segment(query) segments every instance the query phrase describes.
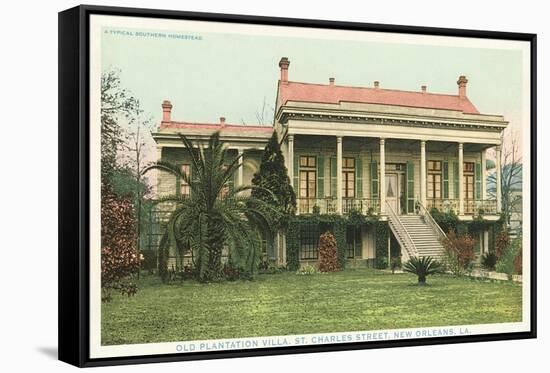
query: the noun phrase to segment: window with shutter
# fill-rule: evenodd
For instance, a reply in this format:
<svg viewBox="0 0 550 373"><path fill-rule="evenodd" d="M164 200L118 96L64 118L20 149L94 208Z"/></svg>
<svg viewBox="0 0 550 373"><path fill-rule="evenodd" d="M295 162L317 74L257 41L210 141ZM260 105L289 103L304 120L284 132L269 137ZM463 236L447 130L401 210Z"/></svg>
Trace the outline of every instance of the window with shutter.
<svg viewBox="0 0 550 373"><path fill-rule="evenodd" d="M325 197L324 192L324 157L320 155L320 156L317 157L317 198L323 198Z"/></svg>
<svg viewBox="0 0 550 373"><path fill-rule="evenodd" d="M379 191L378 193L379 188L378 167L378 163L375 161L371 161L370 167L371 185L371 198L373 199L377 199L379 195Z"/></svg>
<svg viewBox="0 0 550 373"><path fill-rule="evenodd" d="M357 158L356 161L355 165L356 173L356 197L358 198L362 198L363 196L363 186L362 167L362 163L361 158Z"/></svg>
<svg viewBox="0 0 550 373"><path fill-rule="evenodd" d="M449 196L449 168L448 161L443 161L443 198L448 200Z"/></svg>
<svg viewBox="0 0 550 373"><path fill-rule="evenodd" d="M481 164L477 162L476 161L475 168L475 197L476 201L481 199L481 191L482 193L481 186Z"/></svg>

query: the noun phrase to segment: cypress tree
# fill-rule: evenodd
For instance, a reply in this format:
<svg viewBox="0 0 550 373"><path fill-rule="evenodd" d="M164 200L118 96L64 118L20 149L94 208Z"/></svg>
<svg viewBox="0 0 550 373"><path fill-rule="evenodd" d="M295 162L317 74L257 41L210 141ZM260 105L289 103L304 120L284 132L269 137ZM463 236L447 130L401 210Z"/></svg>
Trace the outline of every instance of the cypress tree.
<svg viewBox="0 0 550 373"><path fill-rule="evenodd" d="M294 213L296 208L296 197L290 182L276 131L274 131L269 141L264 150L259 170L254 176L252 180L253 187L251 196L270 204L282 213L274 219L276 225L271 227L273 232L279 229L284 229L288 221L288 217Z"/></svg>

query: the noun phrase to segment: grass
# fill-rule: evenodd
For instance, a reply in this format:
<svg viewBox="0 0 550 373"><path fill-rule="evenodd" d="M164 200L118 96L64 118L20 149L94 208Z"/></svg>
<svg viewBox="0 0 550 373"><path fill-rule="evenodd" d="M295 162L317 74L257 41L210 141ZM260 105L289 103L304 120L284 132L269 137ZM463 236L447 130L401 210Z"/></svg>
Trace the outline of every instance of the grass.
<svg viewBox="0 0 550 373"><path fill-rule="evenodd" d="M112 302L102 304L102 344L106 345L249 337L400 328L508 322L521 321L522 296L520 285L509 282L485 281L439 275L428 277L428 286L416 286L416 277L410 274L393 274L382 271L359 269L335 273L298 276L293 273L259 276L255 281L241 281L212 284L200 284L192 281L164 285L155 276L143 276L139 283L139 292L132 298L115 295Z"/></svg>

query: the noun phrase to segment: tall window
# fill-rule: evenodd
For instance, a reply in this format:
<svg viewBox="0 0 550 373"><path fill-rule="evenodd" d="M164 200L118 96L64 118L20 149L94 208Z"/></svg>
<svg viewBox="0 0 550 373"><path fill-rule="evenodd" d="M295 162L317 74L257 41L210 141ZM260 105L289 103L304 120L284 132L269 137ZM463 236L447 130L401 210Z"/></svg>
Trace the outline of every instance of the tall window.
<svg viewBox="0 0 550 373"><path fill-rule="evenodd" d="M180 195L183 197L189 197L190 193L190 187L188 183L185 180L181 179L180 182ZM188 164L184 164L182 165L181 166L181 172L189 177L190 175L190 165Z"/></svg>
<svg viewBox="0 0 550 373"><path fill-rule="evenodd" d="M474 182L475 184L474 175L475 166L474 162L464 162L464 175L463 179L464 185L464 198L467 200L474 200Z"/></svg>
<svg viewBox="0 0 550 373"><path fill-rule="evenodd" d="M351 198L355 197L355 158L349 158L345 157L342 161L342 168L343 166L342 177L343 187L342 194L343 198Z"/></svg>
<svg viewBox="0 0 550 373"><path fill-rule="evenodd" d="M306 199L315 198L316 194L316 158L313 156L300 156L300 183L299 198Z"/></svg>
<svg viewBox="0 0 550 373"><path fill-rule="evenodd" d="M442 165L442 161L428 161L427 174L427 199L441 199L442 195L441 196Z"/></svg>

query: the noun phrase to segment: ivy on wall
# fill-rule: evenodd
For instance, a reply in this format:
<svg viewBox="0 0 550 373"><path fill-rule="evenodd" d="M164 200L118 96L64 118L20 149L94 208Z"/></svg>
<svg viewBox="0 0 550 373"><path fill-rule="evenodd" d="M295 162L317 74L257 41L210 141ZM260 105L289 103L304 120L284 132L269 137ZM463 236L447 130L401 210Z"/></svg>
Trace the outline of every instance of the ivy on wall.
<svg viewBox="0 0 550 373"><path fill-rule="evenodd" d="M298 270L299 266L299 257L300 235L300 225L295 223L292 217L290 223L288 226L286 234L286 261L287 269L293 271Z"/></svg>
<svg viewBox="0 0 550 373"><path fill-rule="evenodd" d="M357 227L372 224L376 224L379 218L371 216L365 216L353 212L347 215L329 214L313 214L293 216L290 220L286 236L286 262L288 270L294 271L299 268L300 233L303 226L310 225L317 225L321 234L330 231L335 237L340 268L345 268L346 260L346 228L351 225Z"/></svg>
<svg viewBox="0 0 550 373"><path fill-rule="evenodd" d="M387 268L389 263L388 257L388 247L389 227L388 223L383 221L378 221L376 227L376 259L375 264L377 269L383 269Z"/></svg>
<svg viewBox="0 0 550 373"><path fill-rule="evenodd" d="M432 209L430 213L435 220L445 232L455 231L458 234L470 234L473 238L477 239L479 233L489 229L490 234L489 245L489 251L494 252L494 236L502 229L504 220L502 216L496 221L491 221L485 220L481 214L477 215L470 221L460 221L455 213L451 211L450 213L442 212L436 209Z"/></svg>
<svg viewBox="0 0 550 373"><path fill-rule="evenodd" d="M333 233L336 239L337 251L338 262L341 269L345 269L346 259L346 219L338 219L334 222L333 229Z"/></svg>

